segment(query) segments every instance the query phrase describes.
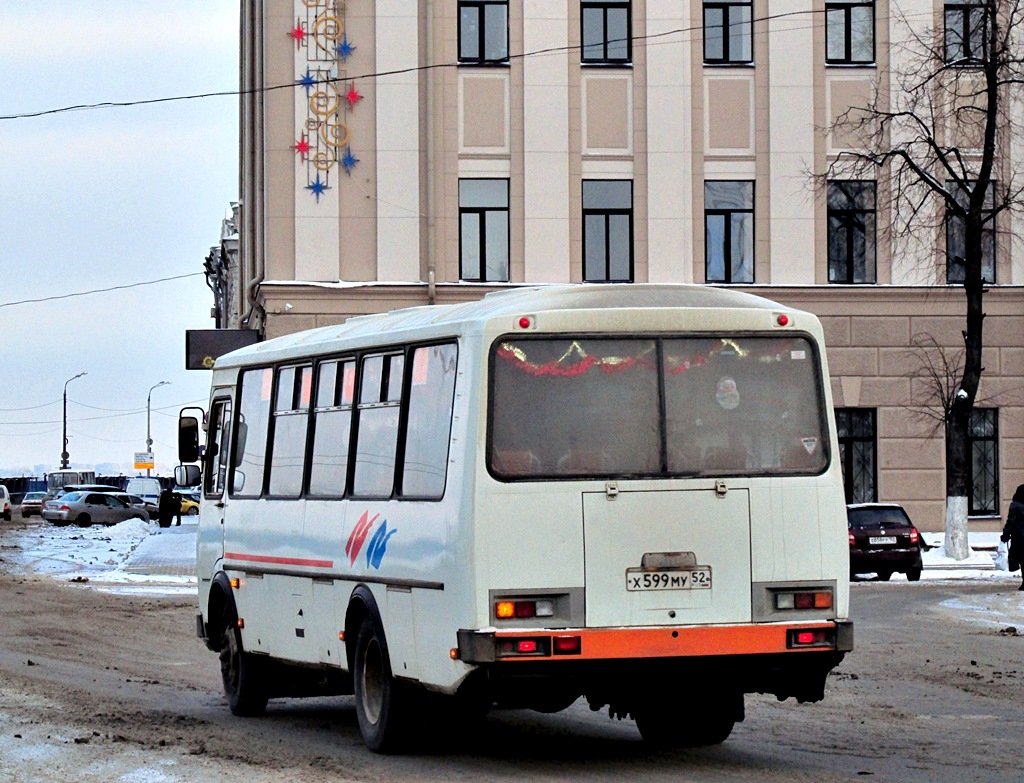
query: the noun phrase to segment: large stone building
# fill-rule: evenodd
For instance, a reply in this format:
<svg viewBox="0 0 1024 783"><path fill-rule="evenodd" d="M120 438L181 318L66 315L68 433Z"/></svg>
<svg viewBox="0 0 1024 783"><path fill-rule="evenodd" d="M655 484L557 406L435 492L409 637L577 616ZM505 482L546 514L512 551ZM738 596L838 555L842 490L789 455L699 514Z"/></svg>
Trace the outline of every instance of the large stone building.
<svg viewBox="0 0 1024 783"><path fill-rule="evenodd" d="M825 324L847 490L853 500L903 501L922 530L942 530L944 523L944 444L923 404L929 389L913 346L924 335L954 352L960 346L966 303L962 287L947 283L946 233L941 226L906 253L890 237L891 216L871 180L811 183L854 138L823 130L849 107L864 104L877 81L891 79L890 40L899 34L895 5L867 0L799 0L779 6L761 0L299 0L242 0L241 202L217 262L219 326L255 328L267 337L341 321L352 315L408 306L469 300L502 286L539 283L672 282L731 285L817 313ZM1024 253L1010 238L1021 234L1014 218L1004 217L992 259L994 283L986 297L985 368L974 430L975 483L970 499L971 529L994 529L1024 471ZM964 0L903 0L898 11L935 29L972 23Z"/></svg>

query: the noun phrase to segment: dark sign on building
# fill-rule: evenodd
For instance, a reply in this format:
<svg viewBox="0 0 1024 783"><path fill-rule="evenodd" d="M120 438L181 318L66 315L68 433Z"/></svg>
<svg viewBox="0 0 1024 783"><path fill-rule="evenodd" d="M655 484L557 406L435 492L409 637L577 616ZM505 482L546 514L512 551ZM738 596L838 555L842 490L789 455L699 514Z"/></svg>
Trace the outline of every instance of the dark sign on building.
<svg viewBox="0 0 1024 783"><path fill-rule="evenodd" d="M210 330L186 330L186 369L212 369L215 360L220 356L236 349L257 343L259 335L257 331L245 329L212 329Z"/></svg>

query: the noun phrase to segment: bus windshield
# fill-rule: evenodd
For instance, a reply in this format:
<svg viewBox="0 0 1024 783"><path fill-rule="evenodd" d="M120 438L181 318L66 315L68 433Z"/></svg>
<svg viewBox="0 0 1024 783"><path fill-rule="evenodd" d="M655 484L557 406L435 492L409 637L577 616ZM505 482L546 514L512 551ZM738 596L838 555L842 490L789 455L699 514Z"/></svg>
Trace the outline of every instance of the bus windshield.
<svg viewBox="0 0 1024 783"><path fill-rule="evenodd" d="M493 349L488 455L491 474L504 479L695 475L741 475L818 474L828 466L827 430L817 353L808 339L798 336L701 336L605 338L563 336L498 340Z"/></svg>

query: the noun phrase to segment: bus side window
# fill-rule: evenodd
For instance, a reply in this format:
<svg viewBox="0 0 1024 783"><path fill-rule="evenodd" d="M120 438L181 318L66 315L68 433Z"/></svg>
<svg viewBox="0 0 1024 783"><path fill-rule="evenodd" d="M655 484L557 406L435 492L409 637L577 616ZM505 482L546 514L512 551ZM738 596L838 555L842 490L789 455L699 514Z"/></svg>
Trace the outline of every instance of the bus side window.
<svg viewBox="0 0 1024 783"><path fill-rule="evenodd" d="M235 456L230 491L232 495L248 497L259 497L262 492L265 474L268 430L273 373L272 368L259 368L243 372L239 405L239 423L236 430Z"/></svg>
<svg viewBox="0 0 1024 783"><path fill-rule="evenodd" d="M408 424L406 428L406 445L402 475L402 496L440 498L444 495L453 408L457 350L455 344L417 347L412 356L412 374L408 407Z"/></svg>
<svg viewBox="0 0 1024 783"><path fill-rule="evenodd" d="M404 371L404 354L380 354L364 357L359 391L353 495L368 497L389 497L393 494L398 440L399 419Z"/></svg>
<svg viewBox="0 0 1024 783"><path fill-rule="evenodd" d="M225 485L228 462L227 458L230 438L230 427L231 405L229 400L216 400L212 411L206 452L208 461L204 483L205 494L215 496L222 496Z"/></svg>

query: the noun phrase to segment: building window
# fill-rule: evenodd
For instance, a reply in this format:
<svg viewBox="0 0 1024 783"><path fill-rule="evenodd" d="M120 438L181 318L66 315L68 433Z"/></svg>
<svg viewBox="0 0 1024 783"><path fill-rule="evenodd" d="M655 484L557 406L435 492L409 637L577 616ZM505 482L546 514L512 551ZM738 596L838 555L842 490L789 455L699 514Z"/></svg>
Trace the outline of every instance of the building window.
<svg viewBox="0 0 1024 783"><path fill-rule="evenodd" d="M970 446L972 478L969 502L969 515L982 515L999 514L998 486L999 464L998 457L998 411L994 409L975 408L971 412L968 435Z"/></svg>
<svg viewBox="0 0 1024 783"><path fill-rule="evenodd" d="M710 283L751 283L754 279L754 183L749 181L706 181L704 187L705 217L705 243L706 281Z"/></svg>
<svg viewBox="0 0 1024 783"><path fill-rule="evenodd" d="M582 63L624 64L631 61L631 3L620 0L607 0L603 2L593 2L585 0L581 4L582 46Z"/></svg>
<svg viewBox="0 0 1024 783"><path fill-rule="evenodd" d="M587 180L582 182L583 210L583 249L584 261L583 278L585 282L633 282L633 235L632 180Z"/></svg>
<svg viewBox="0 0 1024 783"><path fill-rule="evenodd" d="M963 283L965 278L966 230L966 222L964 217L953 212L947 203L946 214L947 283ZM994 182L986 195L984 206L988 218L982 229L982 261L981 274L984 281L988 283L995 283L996 231L994 209ZM963 187L952 181L946 181L947 188L954 193L958 204L964 209L968 208L969 195Z"/></svg>
<svg viewBox="0 0 1024 783"><path fill-rule="evenodd" d="M502 63L508 60L508 0L459 0L459 61L463 63Z"/></svg>
<svg viewBox="0 0 1024 783"><path fill-rule="evenodd" d="M874 0L830 0L825 4L826 20L826 62L830 64L868 64L874 62Z"/></svg>
<svg viewBox="0 0 1024 783"><path fill-rule="evenodd" d="M876 439L876 411L872 409L838 408L835 411L836 422L846 498L846 503L864 503L877 501L876 480L877 452Z"/></svg>
<svg viewBox="0 0 1024 783"><path fill-rule="evenodd" d="M945 45L945 59L947 63L966 64L975 64L983 62L986 58L988 30L986 4L977 0L947 0L944 7Z"/></svg>
<svg viewBox="0 0 1024 783"><path fill-rule="evenodd" d="M876 206L875 183L871 181L830 181L827 188L829 283L876 283Z"/></svg>
<svg viewBox="0 0 1024 783"><path fill-rule="evenodd" d="M748 64L753 62L752 41L752 2L705 2L703 6L704 50L704 62L710 64Z"/></svg>
<svg viewBox="0 0 1024 783"><path fill-rule="evenodd" d="M460 260L460 279L473 282L507 282L509 278L509 208L508 179L459 179Z"/></svg>

